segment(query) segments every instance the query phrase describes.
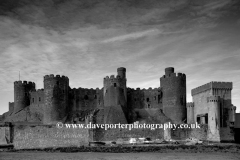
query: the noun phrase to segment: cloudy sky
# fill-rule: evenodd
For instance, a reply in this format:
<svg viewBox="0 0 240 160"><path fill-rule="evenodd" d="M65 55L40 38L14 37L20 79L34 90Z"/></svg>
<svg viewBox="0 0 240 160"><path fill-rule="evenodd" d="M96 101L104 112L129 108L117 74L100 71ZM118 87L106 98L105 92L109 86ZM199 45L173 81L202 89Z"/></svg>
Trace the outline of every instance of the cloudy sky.
<svg viewBox="0 0 240 160"><path fill-rule="evenodd" d="M128 87L137 88L160 87L159 79L164 73L164 68L172 66L178 72L187 74L187 100L192 101L190 90L211 81L220 81L233 82L232 99L234 105L238 106L238 113L240 109L240 0L234 0L110 0L46 0L42 2L38 0L0 0L0 7L0 114L8 110L8 101L13 102L13 82L19 79L19 70L21 74L21 80L34 81L38 89L43 87L43 76L49 74L57 74L69 76L71 87L97 88L103 86L103 78L108 75L116 74L117 67L127 67Z"/></svg>

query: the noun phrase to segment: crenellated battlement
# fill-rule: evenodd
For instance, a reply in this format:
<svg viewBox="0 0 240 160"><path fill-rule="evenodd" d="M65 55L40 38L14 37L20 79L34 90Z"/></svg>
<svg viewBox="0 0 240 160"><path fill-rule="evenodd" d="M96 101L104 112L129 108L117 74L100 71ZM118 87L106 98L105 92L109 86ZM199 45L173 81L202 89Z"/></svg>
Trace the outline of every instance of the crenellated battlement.
<svg viewBox="0 0 240 160"><path fill-rule="evenodd" d="M49 74L51 75L46 75L44 76L44 80L53 79L58 78L60 78L68 80L70 79L66 76L62 75L63 76L58 75L54 76L54 74Z"/></svg>
<svg viewBox="0 0 240 160"><path fill-rule="evenodd" d="M44 89L36 89L38 90L35 89L33 90L31 90L30 93L34 93L35 92L39 93L40 92L44 92Z"/></svg>
<svg viewBox="0 0 240 160"><path fill-rule="evenodd" d="M14 85L34 85L35 87L35 83L30 81L16 81L15 80Z"/></svg>
<svg viewBox="0 0 240 160"><path fill-rule="evenodd" d="M217 82L213 81L208 83L193 89L191 91L192 96L198 94L202 92L204 92L211 89L224 89L231 90L232 88L232 82Z"/></svg>
<svg viewBox="0 0 240 160"><path fill-rule="evenodd" d="M118 74L117 76L113 75L109 76L111 77L107 76L104 78L104 81L117 81L121 79L122 79Z"/></svg>
<svg viewBox="0 0 240 160"><path fill-rule="evenodd" d="M37 89L37 92L41 92L45 90L43 89Z"/></svg>
<svg viewBox="0 0 240 160"><path fill-rule="evenodd" d="M164 75L160 78L166 79L164 78L170 78L174 77L175 79L175 77L186 78L186 75L183 73L179 73L181 72L177 73L171 73L168 75Z"/></svg>
<svg viewBox="0 0 240 160"><path fill-rule="evenodd" d="M194 107L194 102L188 102L187 105L187 107Z"/></svg>
<svg viewBox="0 0 240 160"><path fill-rule="evenodd" d="M137 89L131 88L127 88L128 92L142 91L158 91L162 89L160 87L156 88L149 87L148 89L144 88L140 89L142 88L135 88Z"/></svg>
<svg viewBox="0 0 240 160"><path fill-rule="evenodd" d="M107 76L105 77L103 83L104 81L104 87L108 88L110 86L115 86L115 87L117 86L123 88L124 88L125 83L126 79L125 78L121 78L118 74L117 76L114 75L109 76L111 77Z"/></svg>
<svg viewBox="0 0 240 160"><path fill-rule="evenodd" d="M208 98L208 102L220 102L220 96L211 96L209 97Z"/></svg>
<svg viewBox="0 0 240 160"><path fill-rule="evenodd" d="M83 95L90 95L88 96L92 95L95 96L97 92L98 90L99 92L99 88L93 89L94 88L87 89L89 88L84 88L78 87L80 88L75 88L71 89L72 94L76 96L81 95L85 96Z"/></svg>
<svg viewBox="0 0 240 160"><path fill-rule="evenodd" d="M213 84L212 85L212 88L215 89L232 89L232 85L233 87L232 82L218 82L214 81L209 83Z"/></svg>

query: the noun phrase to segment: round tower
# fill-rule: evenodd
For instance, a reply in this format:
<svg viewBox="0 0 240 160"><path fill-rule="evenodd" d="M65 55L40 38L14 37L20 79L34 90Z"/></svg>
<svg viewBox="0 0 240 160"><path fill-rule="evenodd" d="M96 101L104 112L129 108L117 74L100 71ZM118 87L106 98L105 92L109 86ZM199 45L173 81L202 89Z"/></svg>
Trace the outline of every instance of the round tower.
<svg viewBox="0 0 240 160"><path fill-rule="evenodd" d="M236 110L236 106L231 105L229 109L229 120L230 124L231 122L235 122L235 116Z"/></svg>
<svg viewBox="0 0 240 160"><path fill-rule="evenodd" d="M108 76L104 78L104 105L107 106L120 105L118 104L125 105L126 101L124 89L126 88L124 84L124 79L122 79L118 74L116 78L114 75L111 75L109 78Z"/></svg>
<svg viewBox="0 0 240 160"><path fill-rule="evenodd" d="M15 81L14 84L14 113L15 113L28 106L29 104L30 106L30 100L29 91L35 90L35 84L34 82L20 81Z"/></svg>
<svg viewBox="0 0 240 160"><path fill-rule="evenodd" d="M58 75L54 76L53 74L49 75L44 76L44 97L45 95L44 102L45 105L44 110L44 114L43 123L46 124L52 124L56 122L63 121L63 120L67 114L68 101L69 85L69 81L68 77Z"/></svg>
<svg viewBox="0 0 240 160"><path fill-rule="evenodd" d="M193 102L189 102L188 104L187 102L187 123L189 124L193 124L194 122L194 103Z"/></svg>
<svg viewBox="0 0 240 160"><path fill-rule="evenodd" d="M122 67L121 67L117 69L117 76L111 75L110 77L108 76L105 77L103 81L104 91L104 97L107 90L107 88L111 87L111 86L115 87L119 87L119 88L123 89L124 96L126 101L127 101L127 91L126 80L127 82L126 77L126 68Z"/></svg>
<svg viewBox="0 0 240 160"><path fill-rule="evenodd" d="M122 78L126 78L126 68L122 67L118 68L117 69L117 74Z"/></svg>
<svg viewBox="0 0 240 160"><path fill-rule="evenodd" d="M127 98L126 76L126 69L122 67L123 68L118 68L118 74L115 78L114 74L109 77L108 76L104 78L104 90L103 95L105 111L104 114L105 119L104 120L105 124L106 122L110 123L121 122L126 121L126 117L128 117ZM121 117L116 117L116 114L120 116Z"/></svg>
<svg viewBox="0 0 240 160"><path fill-rule="evenodd" d="M117 72L118 76L122 79L119 81L121 87L124 89L124 95L127 102L127 88L126 81L127 83L126 74L126 68L122 67L118 68L117 67Z"/></svg>
<svg viewBox="0 0 240 160"><path fill-rule="evenodd" d="M165 115L173 121L173 123L183 123L183 121L186 121L186 75L181 73L176 74L173 67L170 67L165 69L165 75L163 75L160 79L160 85L162 89L162 99L163 111Z"/></svg>
<svg viewBox="0 0 240 160"><path fill-rule="evenodd" d="M208 99L208 140L213 141L221 142L220 141L220 104L220 97L218 96L210 96Z"/></svg>

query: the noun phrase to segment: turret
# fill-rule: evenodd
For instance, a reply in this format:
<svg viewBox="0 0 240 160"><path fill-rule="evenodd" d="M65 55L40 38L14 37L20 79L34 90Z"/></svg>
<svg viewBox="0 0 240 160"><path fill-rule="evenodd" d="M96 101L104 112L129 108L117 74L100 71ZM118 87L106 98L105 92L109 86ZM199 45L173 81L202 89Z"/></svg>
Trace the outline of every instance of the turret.
<svg viewBox="0 0 240 160"><path fill-rule="evenodd" d="M122 67L118 68L117 71L118 77L119 75L121 79L122 79L120 83L121 83L121 87L122 86L124 90L124 95L127 102L127 88L126 81L127 83L126 74L126 68Z"/></svg>
<svg viewBox="0 0 240 160"><path fill-rule="evenodd" d="M112 74L109 79L109 76L106 76L103 81L104 81L104 95L105 97L105 92L106 94L108 88L112 86L115 87L120 87L118 88L123 89L123 90L122 94L123 92L126 102L127 100L127 91L126 80L127 82L126 77L126 68L122 67L118 68L117 71L118 75L116 77L113 75Z"/></svg>
<svg viewBox="0 0 240 160"><path fill-rule="evenodd" d="M14 84L14 111L15 113L21 110L22 109L23 109L29 105L30 105L30 98L29 93L31 90L35 90L35 84L34 82L20 81L15 81Z"/></svg>
<svg viewBox="0 0 240 160"><path fill-rule="evenodd" d="M230 124L232 121L234 124L235 120L236 106L232 106L234 105L230 106L229 110L228 108L229 112L229 120Z"/></svg>
<svg viewBox="0 0 240 160"><path fill-rule="evenodd" d="M45 106L44 109L44 114L43 123L46 124L51 124L56 122L63 121L63 120L67 114L68 101L69 81L68 77L58 75L54 76L53 74L49 75L44 76L44 102Z"/></svg>
<svg viewBox="0 0 240 160"><path fill-rule="evenodd" d="M104 105L107 106L117 105L120 104L120 101L125 104L126 102L125 94L124 94L126 89L125 84L125 79L122 79L119 75L116 77L113 75L111 75L110 78L108 76L104 78ZM121 98L121 99L118 98L122 97ZM125 102L122 102L123 101Z"/></svg>
<svg viewBox="0 0 240 160"><path fill-rule="evenodd" d="M174 74L174 68L172 67L167 67L169 68L165 68L165 76L170 76L173 72Z"/></svg>
<svg viewBox="0 0 240 160"><path fill-rule="evenodd" d="M162 89L162 98L163 110L164 114L168 117L175 123L184 123L182 122L186 120L186 75L181 73L176 74L173 67L170 67L165 69L165 75L163 75L160 79L160 85Z"/></svg>
<svg viewBox="0 0 240 160"><path fill-rule="evenodd" d="M193 102L189 102L188 104L187 102L187 123L189 124L193 124L195 122L194 119L194 103Z"/></svg>
<svg viewBox="0 0 240 160"><path fill-rule="evenodd" d="M213 141L221 142L220 141L220 104L220 96L212 96L208 97L208 140Z"/></svg>
<svg viewBox="0 0 240 160"><path fill-rule="evenodd" d="M9 102L9 113L10 113L14 112L14 102Z"/></svg>
<svg viewBox="0 0 240 160"><path fill-rule="evenodd" d="M126 69L122 67L117 69L118 74L116 77L113 75L105 77L103 81L104 81L104 89L103 93L105 112L104 114L105 120L103 121L111 123L120 122L126 121L124 117L126 117L128 112L127 109L127 96L126 77ZM119 121L116 119L117 117L114 117L110 116L110 111L111 109L112 110L111 112L118 112L118 114L125 114L120 119L119 117ZM113 119L111 118L115 118L115 119Z"/></svg>
<svg viewBox="0 0 240 160"><path fill-rule="evenodd" d="M117 74L122 78L126 78L126 69L127 68L121 67L117 69Z"/></svg>

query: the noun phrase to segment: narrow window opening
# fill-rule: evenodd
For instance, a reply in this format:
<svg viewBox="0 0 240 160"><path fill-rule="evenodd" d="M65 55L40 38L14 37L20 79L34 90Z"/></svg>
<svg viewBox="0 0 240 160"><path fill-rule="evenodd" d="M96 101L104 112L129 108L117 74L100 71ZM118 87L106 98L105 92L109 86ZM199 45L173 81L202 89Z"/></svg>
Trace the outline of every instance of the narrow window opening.
<svg viewBox="0 0 240 160"><path fill-rule="evenodd" d="M197 123L200 124L200 117L197 117Z"/></svg>
<svg viewBox="0 0 240 160"><path fill-rule="evenodd" d="M161 97L162 96L158 95L158 103L161 103Z"/></svg>
<svg viewBox="0 0 240 160"><path fill-rule="evenodd" d="M59 85L59 81L58 80L56 84Z"/></svg>
<svg viewBox="0 0 240 160"><path fill-rule="evenodd" d="M41 101L41 97L39 97L39 101Z"/></svg>
<svg viewBox="0 0 240 160"><path fill-rule="evenodd" d="M208 124L208 114L206 114L205 117L205 123Z"/></svg>
<svg viewBox="0 0 240 160"><path fill-rule="evenodd" d="M115 82L114 85L115 88L117 86Z"/></svg>
<svg viewBox="0 0 240 160"><path fill-rule="evenodd" d="M149 102L149 98L147 98L146 101Z"/></svg>

